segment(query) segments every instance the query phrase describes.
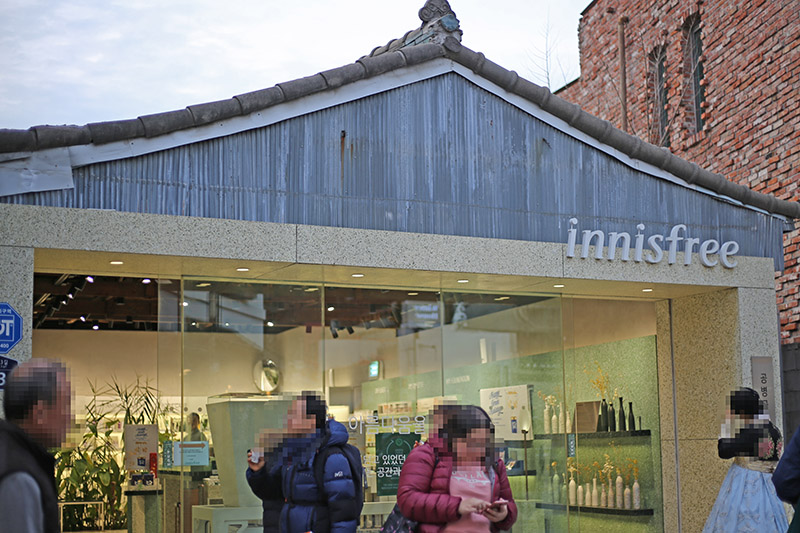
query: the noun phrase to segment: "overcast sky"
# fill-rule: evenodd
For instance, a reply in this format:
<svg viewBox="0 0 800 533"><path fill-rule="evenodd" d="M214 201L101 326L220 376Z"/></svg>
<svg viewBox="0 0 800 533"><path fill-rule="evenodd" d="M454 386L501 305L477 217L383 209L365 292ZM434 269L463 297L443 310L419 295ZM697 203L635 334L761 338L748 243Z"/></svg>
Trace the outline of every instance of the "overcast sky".
<svg viewBox="0 0 800 533"><path fill-rule="evenodd" d="M421 24L417 14L423 0L0 0L0 128L25 128L41 124L75 124L131 118L231 97L350 63ZM577 29L580 14L589 0L449 0L464 33L463 44L505 67L541 85L547 85L545 74L549 73L550 87L555 90L579 75Z"/></svg>

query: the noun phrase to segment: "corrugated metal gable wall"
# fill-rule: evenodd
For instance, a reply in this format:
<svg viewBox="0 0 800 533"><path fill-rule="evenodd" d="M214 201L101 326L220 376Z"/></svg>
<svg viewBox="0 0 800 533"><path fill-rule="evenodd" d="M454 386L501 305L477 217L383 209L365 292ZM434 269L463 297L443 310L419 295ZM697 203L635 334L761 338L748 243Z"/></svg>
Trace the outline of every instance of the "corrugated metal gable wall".
<svg viewBox="0 0 800 533"><path fill-rule="evenodd" d="M739 241L742 255L771 256L782 265L782 220L735 206L641 173L543 123L456 74L452 73L262 128L147 155L74 169L75 189L22 195L0 199L13 203L358 228L556 242L565 242L567 218L578 215L582 228L635 232L635 223L644 222L648 232L667 233L674 223L687 223L692 236Z"/></svg>

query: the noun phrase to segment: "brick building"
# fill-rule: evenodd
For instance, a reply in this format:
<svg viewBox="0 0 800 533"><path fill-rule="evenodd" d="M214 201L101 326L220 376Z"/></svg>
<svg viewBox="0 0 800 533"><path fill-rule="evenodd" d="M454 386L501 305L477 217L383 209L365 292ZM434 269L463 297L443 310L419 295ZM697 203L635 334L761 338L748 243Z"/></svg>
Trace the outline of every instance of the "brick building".
<svg viewBox="0 0 800 533"><path fill-rule="evenodd" d="M579 26L581 76L556 94L650 142L754 190L792 201L798 198L800 151L800 20L796 15L797 3L784 0L768 1L690 0L595 0L583 11ZM784 236L785 270L775 276L780 317L785 386L786 430L793 431L800 423L800 370L795 370L800 338L800 311L798 289L800 230L789 225ZM623 101L626 108L627 126L623 120Z"/></svg>

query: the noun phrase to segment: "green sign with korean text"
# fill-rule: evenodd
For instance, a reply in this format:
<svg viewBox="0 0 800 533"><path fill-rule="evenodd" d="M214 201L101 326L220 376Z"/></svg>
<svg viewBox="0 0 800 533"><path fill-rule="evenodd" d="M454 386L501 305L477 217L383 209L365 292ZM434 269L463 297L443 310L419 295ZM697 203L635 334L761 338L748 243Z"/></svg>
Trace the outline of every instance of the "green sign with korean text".
<svg viewBox="0 0 800 533"><path fill-rule="evenodd" d="M379 433L376 437L376 461L377 495L382 496L396 495L399 483L400 472L407 456L414 447L415 442L420 438L415 434Z"/></svg>

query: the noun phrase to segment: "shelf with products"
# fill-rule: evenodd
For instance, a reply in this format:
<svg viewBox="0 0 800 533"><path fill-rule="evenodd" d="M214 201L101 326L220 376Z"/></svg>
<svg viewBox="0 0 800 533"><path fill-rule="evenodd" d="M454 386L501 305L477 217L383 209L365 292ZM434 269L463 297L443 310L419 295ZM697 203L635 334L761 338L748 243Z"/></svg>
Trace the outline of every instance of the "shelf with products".
<svg viewBox="0 0 800 533"><path fill-rule="evenodd" d="M605 431L578 433L573 433L537 434L533 435L533 440L546 440L563 439L567 435L575 435L579 439L614 439L640 437L651 437L651 430L645 429L646 430L622 431Z"/></svg>
<svg viewBox="0 0 800 533"><path fill-rule="evenodd" d="M652 509L625 509L579 505L570 505L554 503L536 502L534 507L542 509L566 511L567 509L571 512L624 516L653 516L656 510Z"/></svg>

